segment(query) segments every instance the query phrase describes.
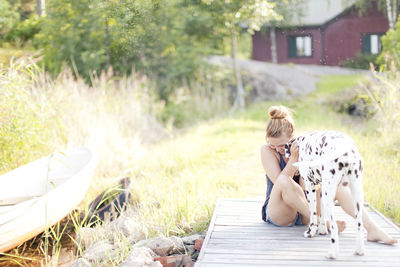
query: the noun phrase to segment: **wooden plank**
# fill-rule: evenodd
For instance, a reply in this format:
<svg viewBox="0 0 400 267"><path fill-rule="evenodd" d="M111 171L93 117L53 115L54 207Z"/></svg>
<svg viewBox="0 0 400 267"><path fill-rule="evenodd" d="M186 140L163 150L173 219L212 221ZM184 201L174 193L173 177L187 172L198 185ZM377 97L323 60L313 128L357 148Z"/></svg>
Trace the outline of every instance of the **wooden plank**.
<svg viewBox="0 0 400 267"><path fill-rule="evenodd" d="M211 219L209 227L205 238L203 243L202 247L207 247L211 237L217 216L219 209L218 210L219 205L223 200L224 199L220 199L218 200L217 200L213 215L212 219ZM196 265L201 262L204 256L205 250L201 249L197 261L195 265Z"/></svg>
<svg viewBox="0 0 400 267"><path fill-rule="evenodd" d="M339 235L340 253L337 260L330 260L325 258L330 244L330 236L318 236L311 239L302 237L307 226L283 227L276 227L261 221L261 207L263 203L263 199L252 200L220 199L217 203L203 246L195 266L199 267L250 266L319 266L323 265L330 266L400 266L400 245L390 246L379 244L375 242L365 242L366 248L366 256L360 256L354 255L356 227L353 219L337 206L334 211L337 219L346 221L347 226L345 231ZM366 208L372 219L389 234L396 238L400 239L400 229L384 216L372 208Z"/></svg>

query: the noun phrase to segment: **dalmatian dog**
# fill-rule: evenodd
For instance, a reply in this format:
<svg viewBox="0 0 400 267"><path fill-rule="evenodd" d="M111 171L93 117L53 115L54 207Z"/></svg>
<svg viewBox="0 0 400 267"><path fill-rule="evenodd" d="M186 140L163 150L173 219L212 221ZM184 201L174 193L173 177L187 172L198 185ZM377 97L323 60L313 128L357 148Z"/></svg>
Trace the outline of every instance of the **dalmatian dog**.
<svg viewBox="0 0 400 267"><path fill-rule="evenodd" d="M299 162L293 164L298 167L300 175L304 180L307 199L309 204L310 214L310 223L307 230L304 232L304 236L309 238L318 234L327 234L326 221L329 221L329 228L331 236L331 243L327 257L333 259L337 258L339 249L338 230L333 211L335 194L339 185L349 186L354 200L355 217L357 224L356 247L355 254L360 255L364 255L364 238L362 218L363 199L362 182L363 162L356 146L350 137L341 132L331 131L318 131L304 135L292 140L285 145L285 156L289 158L291 146L293 142L297 143L299 150ZM318 222L317 218L316 195L316 190L319 185L321 189L321 212Z"/></svg>

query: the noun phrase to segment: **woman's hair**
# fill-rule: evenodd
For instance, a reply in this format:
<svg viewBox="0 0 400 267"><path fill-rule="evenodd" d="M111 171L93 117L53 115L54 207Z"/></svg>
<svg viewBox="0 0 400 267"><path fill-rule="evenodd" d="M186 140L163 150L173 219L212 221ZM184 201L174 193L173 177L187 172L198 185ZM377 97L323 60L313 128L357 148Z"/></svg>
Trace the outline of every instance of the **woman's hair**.
<svg viewBox="0 0 400 267"><path fill-rule="evenodd" d="M291 138L295 130L295 126L294 121L291 114L291 110L284 106L280 105L281 106L271 106L268 111L269 118L266 130L266 138L272 137L279 138L283 134Z"/></svg>

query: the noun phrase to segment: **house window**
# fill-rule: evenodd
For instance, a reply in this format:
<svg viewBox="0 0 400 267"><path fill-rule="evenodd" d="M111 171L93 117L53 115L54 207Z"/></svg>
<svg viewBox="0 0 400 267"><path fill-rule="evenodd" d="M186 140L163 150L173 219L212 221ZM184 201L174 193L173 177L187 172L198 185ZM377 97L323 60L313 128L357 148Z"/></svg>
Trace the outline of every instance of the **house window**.
<svg viewBox="0 0 400 267"><path fill-rule="evenodd" d="M312 55L312 36L289 36L289 57L311 57Z"/></svg>
<svg viewBox="0 0 400 267"><path fill-rule="evenodd" d="M380 38L381 34L363 34L362 37L362 52L368 54L379 54L382 50L382 44Z"/></svg>

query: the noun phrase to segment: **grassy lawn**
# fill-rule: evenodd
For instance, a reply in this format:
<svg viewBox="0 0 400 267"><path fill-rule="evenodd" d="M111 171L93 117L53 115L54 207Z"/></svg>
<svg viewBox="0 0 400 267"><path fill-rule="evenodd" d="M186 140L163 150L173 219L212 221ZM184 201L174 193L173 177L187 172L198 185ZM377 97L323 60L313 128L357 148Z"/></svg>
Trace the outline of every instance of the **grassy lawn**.
<svg viewBox="0 0 400 267"><path fill-rule="evenodd" d="M0 48L0 67L3 66L8 66L9 63L11 58L18 58L23 55L26 51L20 49L8 48Z"/></svg>

